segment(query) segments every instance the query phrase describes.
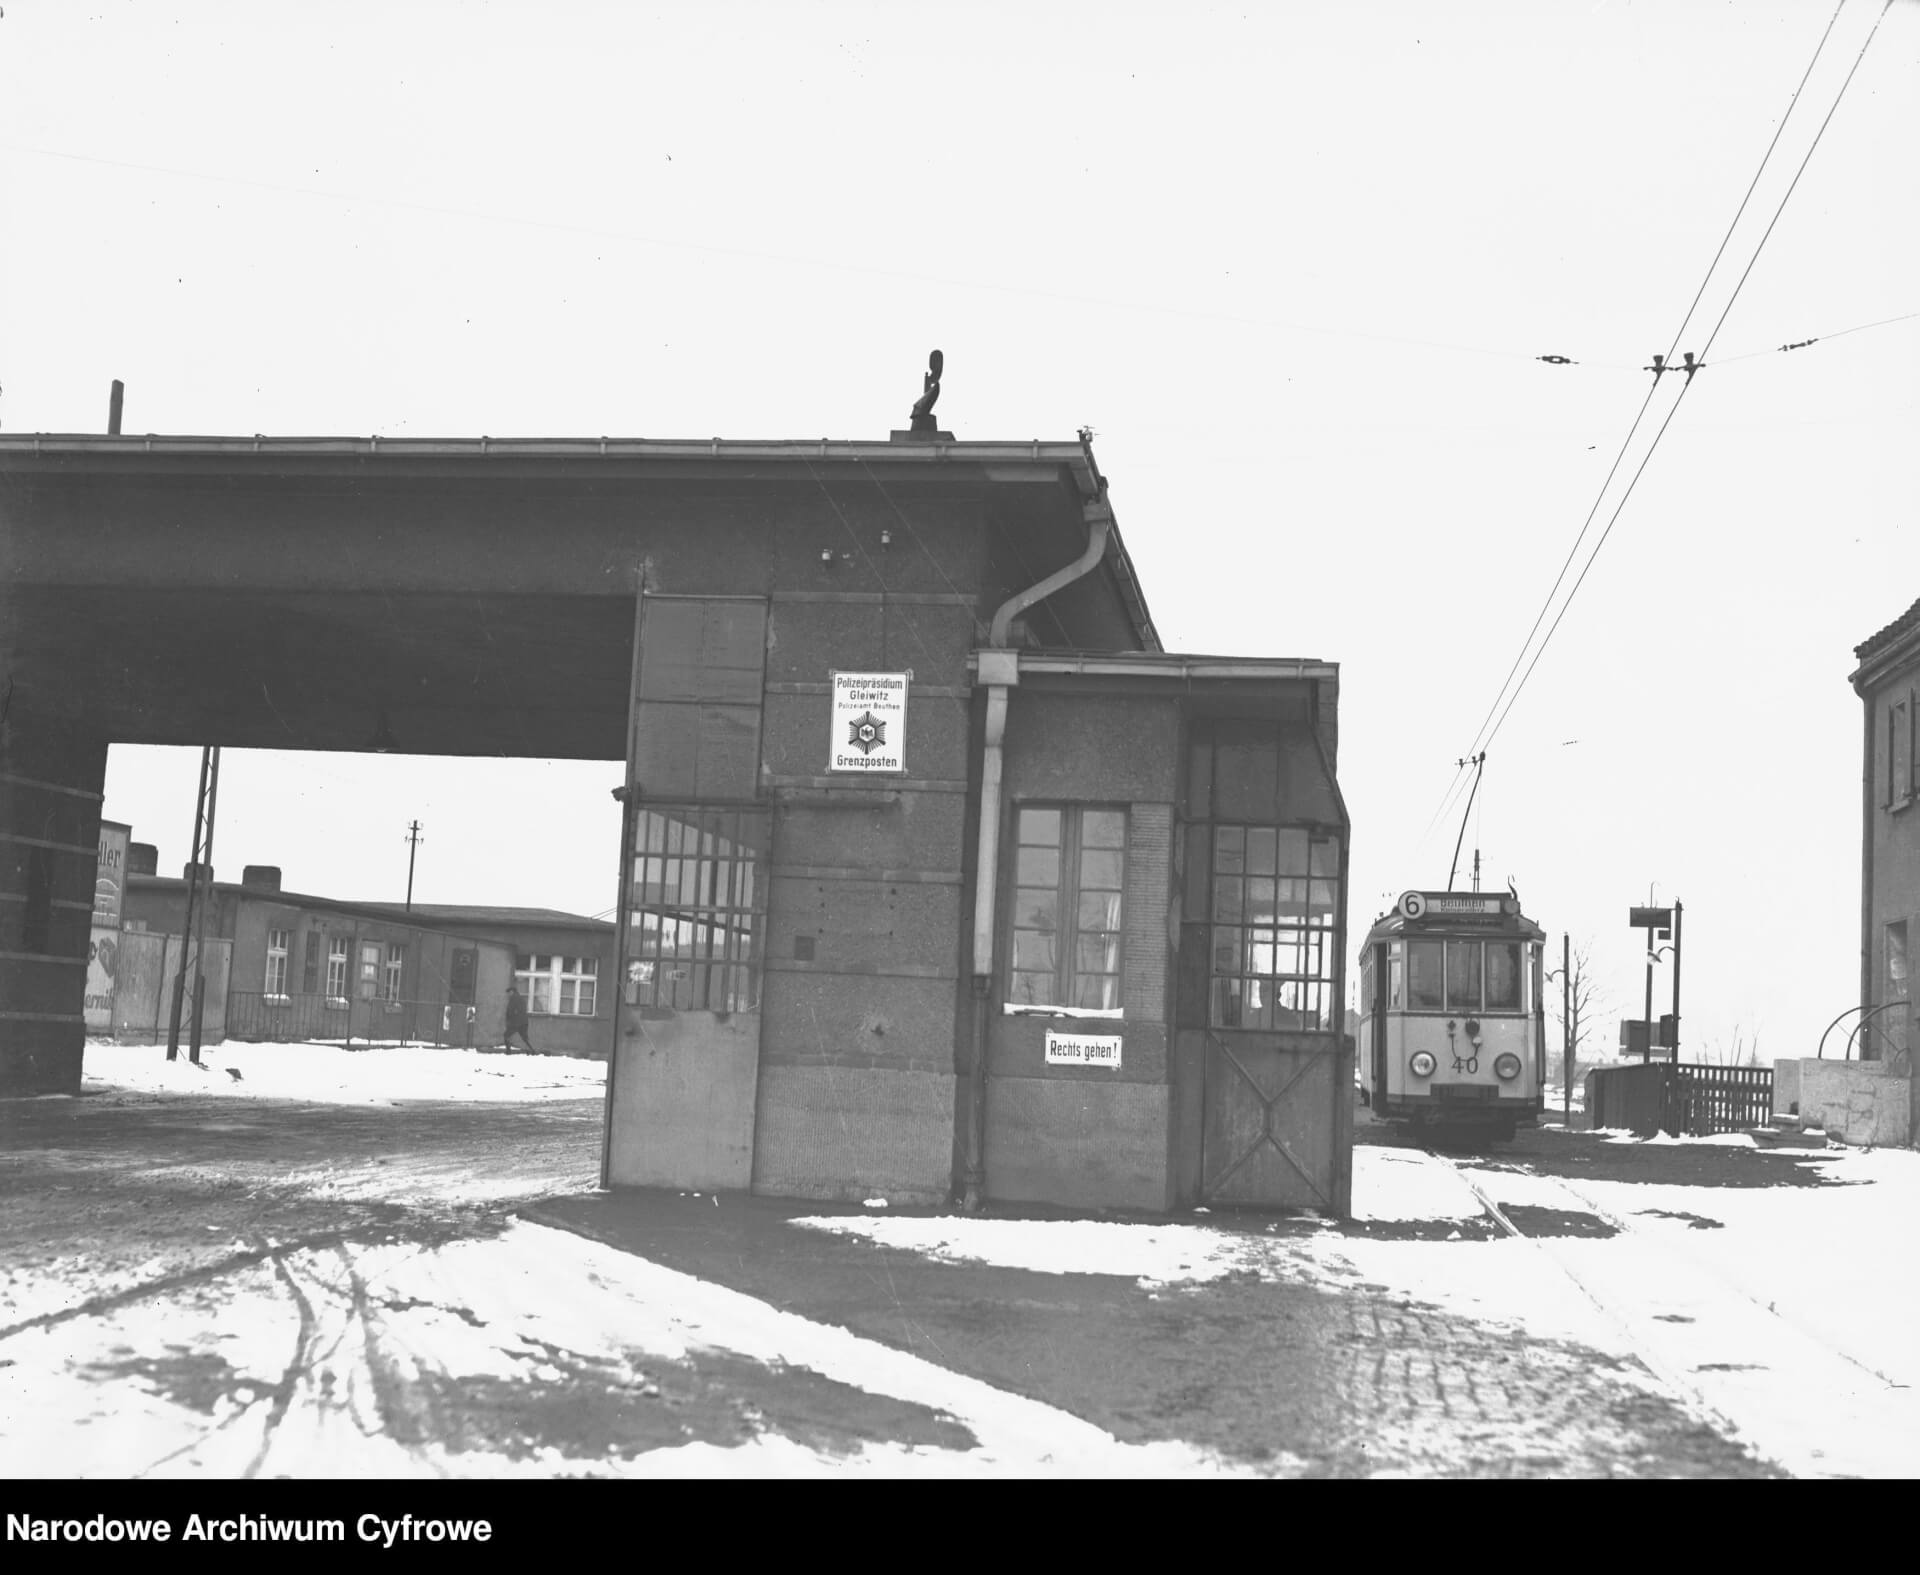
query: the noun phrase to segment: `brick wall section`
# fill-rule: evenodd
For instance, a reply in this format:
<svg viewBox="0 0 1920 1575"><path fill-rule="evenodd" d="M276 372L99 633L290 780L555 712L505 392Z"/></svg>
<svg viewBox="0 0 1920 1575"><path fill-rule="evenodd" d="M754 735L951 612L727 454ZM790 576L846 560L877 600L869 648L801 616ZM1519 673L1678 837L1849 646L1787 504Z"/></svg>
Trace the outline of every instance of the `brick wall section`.
<svg viewBox="0 0 1920 1575"><path fill-rule="evenodd" d="M1131 805L1124 895L1125 931L1121 1000L1128 1020L1165 1021L1168 954L1167 906L1170 899L1172 805L1148 803Z"/></svg>

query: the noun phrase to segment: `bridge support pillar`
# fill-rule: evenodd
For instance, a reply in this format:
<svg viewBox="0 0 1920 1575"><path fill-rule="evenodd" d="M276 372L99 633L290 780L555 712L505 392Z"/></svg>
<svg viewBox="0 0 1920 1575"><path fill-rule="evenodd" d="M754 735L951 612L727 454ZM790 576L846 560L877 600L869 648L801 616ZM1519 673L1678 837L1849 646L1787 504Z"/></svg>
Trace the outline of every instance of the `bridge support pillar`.
<svg viewBox="0 0 1920 1575"><path fill-rule="evenodd" d="M84 1005L107 744L68 723L17 715L0 717L0 1096L79 1092L85 1039Z"/></svg>

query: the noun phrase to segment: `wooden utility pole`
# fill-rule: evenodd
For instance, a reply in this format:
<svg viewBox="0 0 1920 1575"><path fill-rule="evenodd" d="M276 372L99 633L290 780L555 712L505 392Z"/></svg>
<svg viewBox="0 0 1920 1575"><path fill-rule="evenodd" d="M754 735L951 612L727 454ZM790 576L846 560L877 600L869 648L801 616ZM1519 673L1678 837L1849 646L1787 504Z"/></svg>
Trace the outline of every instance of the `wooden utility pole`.
<svg viewBox="0 0 1920 1575"><path fill-rule="evenodd" d="M410 916L414 876L415 860L418 843L422 840L420 824L416 818L409 825L407 839L410 845L409 862L406 903L406 911Z"/></svg>
<svg viewBox="0 0 1920 1575"><path fill-rule="evenodd" d="M220 760L220 746L211 746L211 764L206 811L206 832L203 856L208 870L206 899L200 904L199 919L194 944L194 1011L190 1045L190 1059L195 1065L199 1063L203 1037L205 990L204 944L207 913L212 904L212 857Z"/></svg>
<svg viewBox="0 0 1920 1575"><path fill-rule="evenodd" d="M188 869L189 879L186 908L181 931L182 944L172 1000L167 1054L166 1059L171 1062L177 1059L187 970L187 951L196 905L202 855L201 845L211 749L203 746L190 860Z"/></svg>
<svg viewBox="0 0 1920 1575"><path fill-rule="evenodd" d="M1571 1017L1570 934L1563 931L1563 966L1562 970L1563 998L1563 1130L1571 1132L1571 1083L1574 1070L1575 1052Z"/></svg>

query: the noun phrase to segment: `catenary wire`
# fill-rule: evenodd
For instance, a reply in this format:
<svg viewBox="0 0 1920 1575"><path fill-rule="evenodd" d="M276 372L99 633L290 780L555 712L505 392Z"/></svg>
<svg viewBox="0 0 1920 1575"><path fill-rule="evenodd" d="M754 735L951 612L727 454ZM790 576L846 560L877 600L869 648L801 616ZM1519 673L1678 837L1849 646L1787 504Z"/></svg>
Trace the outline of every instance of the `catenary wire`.
<svg viewBox="0 0 1920 1575"><path fill-rule="evenodd" d="M1638 412L1555 579L1466 752L1470 756L1482 746L1488 726L1526 655L1570 568L1645 417L1660 383L1656 375ZM1780 141L1785 128L1847 1L1840 0L1828 23L1724 235L1671 342L1665 360L1671 361Z"/></svg>
<svg viewBox="0 0 1920 1575"><path fill-rule="evenodd" d="M1701 353L1700 364L1706 364L1706 354L1730 313L1821 140L1893 2L1886 0L1840 87L1767 226L1727 300ZM1488 743L1496 736L1585 580L1690 387L1693 378L1687 376L1581 572L1530 663L1487 738Z"/></svg>

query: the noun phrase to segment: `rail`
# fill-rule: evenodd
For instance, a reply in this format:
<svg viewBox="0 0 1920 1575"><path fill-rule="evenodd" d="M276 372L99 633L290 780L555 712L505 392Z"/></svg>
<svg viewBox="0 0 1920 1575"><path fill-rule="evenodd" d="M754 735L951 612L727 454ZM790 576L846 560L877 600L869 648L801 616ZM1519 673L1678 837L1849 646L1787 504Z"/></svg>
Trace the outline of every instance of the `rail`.
<svg viewBox="0 0 1920 1575"><path fill-rule="evenodd" d="M472 1048L477 1041L478 1026L466 1005L426 1000L346 999L316 994L271 995L255 991L231 991L227 999L226 1034L228 1039L259 1043L287 1043L393 1045L415 1043Z"/></svg>

